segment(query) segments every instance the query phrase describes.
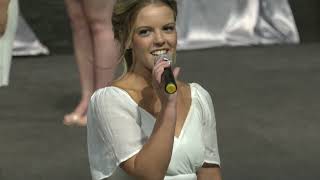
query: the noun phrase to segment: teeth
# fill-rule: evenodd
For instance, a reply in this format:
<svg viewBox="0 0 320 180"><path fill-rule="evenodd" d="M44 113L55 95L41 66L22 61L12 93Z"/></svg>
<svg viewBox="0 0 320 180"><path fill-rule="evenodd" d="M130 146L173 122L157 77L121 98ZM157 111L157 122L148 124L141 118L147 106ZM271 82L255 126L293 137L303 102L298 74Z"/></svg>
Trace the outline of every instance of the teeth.
<svg viewBox="0 0 320 180"><path fill-rule="evenodd" d="M164 54L168 53L167 52L166 50L158 50L160 51L156 51L152 52L152 55L157 56Z"/></svg>

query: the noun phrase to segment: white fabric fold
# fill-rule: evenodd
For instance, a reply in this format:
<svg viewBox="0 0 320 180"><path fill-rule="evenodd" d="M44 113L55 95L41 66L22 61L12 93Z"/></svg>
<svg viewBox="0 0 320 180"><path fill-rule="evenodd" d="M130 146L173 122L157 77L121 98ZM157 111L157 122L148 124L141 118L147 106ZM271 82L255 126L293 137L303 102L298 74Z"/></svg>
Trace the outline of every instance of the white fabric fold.
<svg viewBox="0 0 320 180"><path fill-rule="evenodd" d="M44 45L38 39L33 31L27 23L21 14L20 15L18 19L18 23L17 30L13 46L13 56L25 56L44 55L49 55L49 49Z"/></svg>
<svg viewBox="0 0 320 180"><path fill-rule="evenodd" d="M184 50L205 48L219 46L234 46L245 45L266 44L299 43L299 35L290 6L287 0L203 0L182 0L178 2L178 19L177 23L178 37L178 50Z"/></svg>

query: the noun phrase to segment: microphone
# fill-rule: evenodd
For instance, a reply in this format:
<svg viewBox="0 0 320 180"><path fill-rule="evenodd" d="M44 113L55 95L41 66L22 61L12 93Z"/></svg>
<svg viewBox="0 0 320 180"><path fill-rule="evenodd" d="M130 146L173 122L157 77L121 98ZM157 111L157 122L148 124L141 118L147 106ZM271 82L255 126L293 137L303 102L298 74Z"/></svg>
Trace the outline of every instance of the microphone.
<svg viewBox="0 0 320 180"><path fill-rule="evenodd" d="M176 92L177 91L177 87L175 79L172 71L171 66L169 67L164 68L164 71L162 75L161 80L164 84L165 92L169 94L172 94ZM167 54L162 54L158 56L157 55L156 62L159 60L163 60L168 61L170 65L172 61L170 56Z"/></svg>

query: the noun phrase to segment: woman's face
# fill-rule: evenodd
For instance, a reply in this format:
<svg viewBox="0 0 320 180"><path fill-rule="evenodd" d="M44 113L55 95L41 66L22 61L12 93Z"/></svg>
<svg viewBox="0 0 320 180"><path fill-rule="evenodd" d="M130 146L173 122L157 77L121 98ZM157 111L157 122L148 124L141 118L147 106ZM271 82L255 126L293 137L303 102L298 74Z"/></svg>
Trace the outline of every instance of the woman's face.
<svg viewBox="0 0 320 180"><path fill-rule="evenodd" d="M134 27L133 31L132 42L131 46L135 63L135 70L147 69L151 70L153 68L156 55L157 56L166 53L172 56L174 56L176 52L177 39L176 26L175 22L174 13L171 8L164 4L160 3L156 4L152 4L148 5L141 9L137 16Z"/></svg>

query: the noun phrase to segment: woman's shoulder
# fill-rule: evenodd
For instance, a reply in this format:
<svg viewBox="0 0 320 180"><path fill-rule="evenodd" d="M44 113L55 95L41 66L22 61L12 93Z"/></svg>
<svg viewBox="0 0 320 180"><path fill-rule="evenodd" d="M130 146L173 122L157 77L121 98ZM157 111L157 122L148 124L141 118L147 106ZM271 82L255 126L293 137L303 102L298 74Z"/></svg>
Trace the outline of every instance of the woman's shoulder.
<svg viewBox="0 0 320 180"><path fill-rule="evenodd" d="M106 105L123 104L128 104L131 100L128 94L125 90L120 87L111 85L103 88L101 88L95 91L91 97L91 104L100 105Z"/></svg>
<svg viewBox="0 0 320 180"><path fill-rule="evenodd" d="M123 78L116 80L111 83L110 86L107 86L99 89L94 92L93 97L96 96L102 96L115 97L119 95L128 94L129 89L128 82Z"/></svg>
<svg viewBox="0 0 320 180"><path fill-rule="evenodd" d="M205 87L200 84L201 83L193 82L188 82L178 81L177 83L178 87L186 89L194 89L206 91Z"/></svg>
<svg viewBox="0 0 320 180"><path fill-rule="evenodd" d="M195 91L198 93L203 94L209 94L209 93L205 86L202 85L198 83L192 82L194 83L190 83L190 87Z"/></svg>
<svg viewBox="0 0 320 180"><path fill-rule="evenodd" d="M128 113L134 115L136 115L137 105L128 94L122 89L118 87L114 86L109 86L97 90L91 97L90 103L89 107L97 113L101 113L113 115L121 113Z"/></svg>
<svg viewBox="0 0 320 180"><path fill-rule="evenodd" d="M185 94L191 94L193 96L198 94L207 96L208 94L209 96L209 93L204 86L200 85L200 84L195 82L189 83L179 81L178 83L177 81L178 88L180 88L182 93Z"/></svg>
<svg viewBox="0 0 320 180"><path fill-rule="evenodd" d="M108 87L104 87L96 90L93 94L91 98L91 99L104 98L112 98L118 96L120 94L124 94L120 88L113 86L106 86Z"/></svg>
<svg viewBox="0 0 320 180"><path fill-rule="evenodd" d="M193 83L188 83L180 81L177 82L178 88L179 90L180 88L180 92L179 92L183 97L187 98L189 97L196 98L200 96L206 96L204 97L210 96L209 92L201 85L199 83L191 82Z"/></svg>
<svg viewBox="0 0 320 180"><path fill-rule="evenodd" d="M210 100L212 100L211 92L210 94L210 89L207 89L205 86L201 85L198 83L192 82L194 83L190 83L190 86L192 97L198 99L202 102L212 101Z"/></svg>
<svg viewBox="0 0 320 180"><path fill-rule="evenodd" d="M133 88L132 83L131 85L132 81L127 80L123 79L119 79L121 80L116 81L111 84L112 87L117 88L121 90L126 93L126 94L130 96L130 98L136 102L138 101L136 100L140 98L138 98L140 93L139 90Z"/></svg>

